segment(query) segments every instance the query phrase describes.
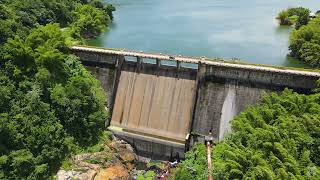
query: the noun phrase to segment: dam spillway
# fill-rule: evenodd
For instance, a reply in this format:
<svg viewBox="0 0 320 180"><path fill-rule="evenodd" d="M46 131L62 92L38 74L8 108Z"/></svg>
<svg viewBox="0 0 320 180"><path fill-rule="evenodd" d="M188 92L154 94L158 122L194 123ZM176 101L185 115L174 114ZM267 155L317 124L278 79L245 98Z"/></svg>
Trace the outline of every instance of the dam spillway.
<svg viewBox="0 0 320 180"><path fill-rule="evenodd" d="M196 73L191 71L178 72L174 69L170 68L164 69L163 68L159 69L152 65L145 65L138 72L135 65L127 63L123 65L117 90L116 97L111 120L111 125L121 127L131 132L165 139L181 143L185 143L185 138L189 131L192 114L193 102L195 94L196 84Z"/></svg>
<svg viewBox="0 0 320 180"><path fill-rule="evenodd" d="M165 158L177 154L183 157L184 152L194 144L203 142L203 135L207 135L211 131L216 140L221 140L230 130L230 120L248 106L259 103L262 94L272 92L280 92L286 87L302 93L311 93L316 86L316 81L320 78L320 73L293 69L260 66L219 61L209 61L202 58L187 57L128 51L76 46L71 49L90 71L101 83L107 95L106 105L111 115L105 125L119 137L127 141L136 149L138 154L155 158Z"/></svg>

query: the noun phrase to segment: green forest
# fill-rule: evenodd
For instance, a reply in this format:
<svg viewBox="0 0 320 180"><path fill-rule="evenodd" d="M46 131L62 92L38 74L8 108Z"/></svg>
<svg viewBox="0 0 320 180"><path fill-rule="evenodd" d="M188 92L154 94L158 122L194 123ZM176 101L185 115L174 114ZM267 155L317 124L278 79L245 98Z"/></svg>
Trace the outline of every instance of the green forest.
<svg viewBox="0 0 320 180"><path fill-rule="evenodd" d="M91 145L98 141L104 127L104 122L107 116L104 107L104 93L99 82L81 65L79 59L68 51L68 46L75 42L81 42L84 38L93 37L107 29L107 24L113 19L112 12L116 9L111 5L105 5L98 0L89 1L79 0L0 0L0 7L0 104L0 179L48 179L60 166L62 161L67 155L80 149Z"/></svg>
<svg viewBox="0 0 320 180"><path fill-rule="evenodd" d="M316 17L312 18L310 16L311 11L309 9L301 7L295 8L289 8L286 10L281 11L278 15L277 19L279 19L281 25L294 25L295 29L291 32L290 37L290 43L289 47L290 53L289 55L302 61L305 62L313 67L318 68L320 67L320 14L317 12Z"/></svg>
<svg viewBox="0 0 320 180"><path fill-rule="evenodd" d="M320 68L320 16L309 21L307 25L300 27L300 28L293 31L290 36L290 43L289 47L290 53L291 56L299 59L307 63L316 68Z"/></svg>

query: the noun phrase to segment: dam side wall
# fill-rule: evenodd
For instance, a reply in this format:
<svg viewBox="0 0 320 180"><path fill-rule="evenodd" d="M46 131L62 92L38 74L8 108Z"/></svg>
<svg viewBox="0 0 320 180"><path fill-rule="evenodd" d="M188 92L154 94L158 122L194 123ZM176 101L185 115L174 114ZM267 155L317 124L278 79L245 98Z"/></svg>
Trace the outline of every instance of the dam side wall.
<svg viewBox="0 0 320 180"><path fill-rule="evenodd" d="M264 86L257 86L240 82L233 80L217 80L209 78L203 82L199 84L198 95L192 130L192 133L206 135L211 131L214 137L219 140L223 139L226 133L230 131L231 129L229 122L249 105L253 105L259 102L261 95L265 92L269 92L273 91Z"/></svg>
<svg viewBox="0 0 320 180"><path fill-rule="evenodd" d="M98 67L86 65L85 64L85 68L90 71L92 75L96 77L100 82L106 94L106 98L105 103L107 108L110 109L112 105L111 104L112 99L113 95L113 91L115 83L115 78L116 72L115 74L115 69L104 67Z"/></svg>
<svg viewBox="0 0 320 180"><path fill-rule="evenodd" d="M106 96L105 105L111 115L112 115L113 110L113 106L115 99L115 94L117 90L118 78L118 74L120 73L121 69L121 64L124 60L124 56L116 55L112 55L87 51L81 51L73 50L74 54L79 57L81 62L87 70L89 70L93 76L95 76L100 82L105 92ZM110 118L105 122L106 126L110 125L111 118Z"/></svg>
<svg viewBox="0 0 320 180"><path fill-rule="evenodd" d="M228 67L215 66L199 65L198 84L198 93L195 112L193 122L191 133L195 135L191 140L191 144L192 144L198 141L203 141L203 137L198 135L206 135L211 131L214 137L218 140L222 140L227 133L231 131L230 121L241 112L249 105L253 105L259 103L262 95L266 93L275 92L279 92L287 88L293 89L294 91L307 94L312 93L312 89L316 88L316 82L319 77L306 76L302 74L287 73L282 71L277 72L275 71L270 72L265 70Z"/></svg>

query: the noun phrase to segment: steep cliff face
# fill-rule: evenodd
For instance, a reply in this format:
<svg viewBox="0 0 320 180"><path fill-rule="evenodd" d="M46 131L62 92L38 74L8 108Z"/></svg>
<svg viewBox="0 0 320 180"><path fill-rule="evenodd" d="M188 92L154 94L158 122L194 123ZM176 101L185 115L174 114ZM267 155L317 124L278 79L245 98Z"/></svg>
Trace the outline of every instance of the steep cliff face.
<svg viewBox="0 0 320 180"><path fill-rule="evenodd" d="M272 91L265 86L261 86L251 85L247 83L243 83L234 81L207 79L203 83L199 85L198 97L194 119L192 131L199 134L208 134L211 129L213 136L220 140L225 136L225 134L231 130L230 121L238 114L242 111L249 105L253 105L259 102L261 96L264 92L268 92Z"/></svg>

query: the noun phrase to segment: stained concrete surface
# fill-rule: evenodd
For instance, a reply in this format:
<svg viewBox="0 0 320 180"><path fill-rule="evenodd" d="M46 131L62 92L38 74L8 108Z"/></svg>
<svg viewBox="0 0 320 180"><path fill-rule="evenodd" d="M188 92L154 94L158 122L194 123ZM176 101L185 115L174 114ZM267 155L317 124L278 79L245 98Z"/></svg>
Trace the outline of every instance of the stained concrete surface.
<svg viewBox="0 0 320 180"><path fill-rule="evenodd" d="M143 67L140 72L137 72L135 66L127 66L121 71L112 118L111 125L121 127L135 132L139 132L153 136L183 142L187 134L188 134L191 122L194 99L196 88L195 74L187 72L177 72L176 70L158 69L156 73L151 69L147 67Z"/></svg>

